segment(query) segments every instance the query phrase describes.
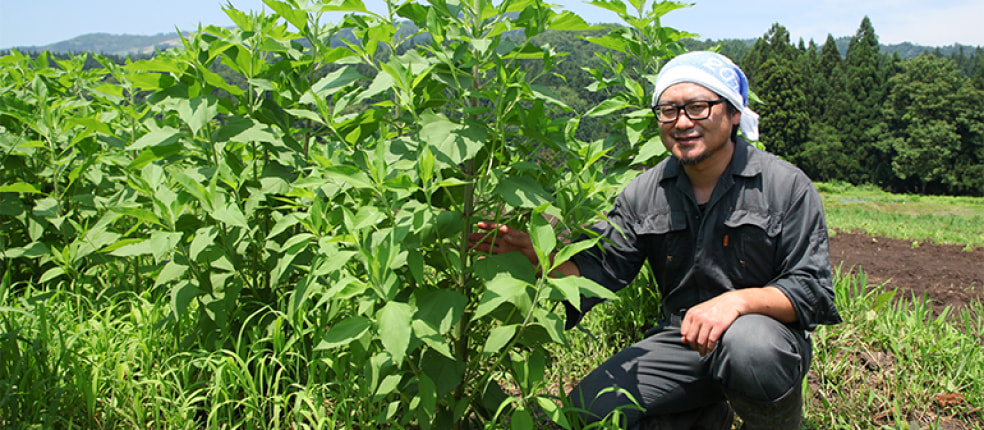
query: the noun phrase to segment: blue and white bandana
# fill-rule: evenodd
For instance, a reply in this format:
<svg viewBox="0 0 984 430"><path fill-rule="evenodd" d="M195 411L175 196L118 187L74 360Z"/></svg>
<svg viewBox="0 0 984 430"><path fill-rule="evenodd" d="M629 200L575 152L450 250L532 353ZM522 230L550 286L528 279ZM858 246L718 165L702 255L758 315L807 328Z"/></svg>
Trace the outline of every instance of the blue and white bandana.
<svg viewBox="0 0 984 430"><path fill-rule="evenodd" d="M728 58L720 54L707 51L696 51L677 56L664 65L657 77L652 100L652 107L656 105L662 93L672 85L685 82L698 84L716 93L727 100L741 112L740 129L745 138L752 141L757 141L759 137L758 128L759 115L748 107L748 80L744 73Z"/></svg>

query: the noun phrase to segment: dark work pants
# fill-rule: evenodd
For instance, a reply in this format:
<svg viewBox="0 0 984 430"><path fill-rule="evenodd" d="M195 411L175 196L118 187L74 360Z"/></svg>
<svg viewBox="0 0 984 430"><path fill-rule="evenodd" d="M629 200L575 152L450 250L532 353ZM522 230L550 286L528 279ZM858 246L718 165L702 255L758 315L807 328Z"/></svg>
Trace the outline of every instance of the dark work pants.
<svg viewBox="0 0 984 430"><path fill-rule="evenodd" d="M763 315L746 315L738 318L726 332L714 350L704 358L681 341L680 318L674 318L650 336L619 352L585 377L568 395L572 404L583 411L584 419L589 422L599 420L618 409L624 416L623 422L630 427L644 417L688 411L726 400L725 393L730 397L737 396L750 402L772 403L784 398L795 390L801 390L801 382L808 369L812 354L810 342L804 332L791 329L774 319Z"/></svg>

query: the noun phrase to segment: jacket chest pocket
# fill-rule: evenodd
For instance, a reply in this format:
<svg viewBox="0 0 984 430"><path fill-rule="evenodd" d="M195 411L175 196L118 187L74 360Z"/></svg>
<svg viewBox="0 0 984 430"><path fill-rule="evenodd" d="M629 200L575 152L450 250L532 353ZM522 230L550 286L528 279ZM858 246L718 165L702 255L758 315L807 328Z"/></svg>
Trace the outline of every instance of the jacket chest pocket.
<svg viewBox="0 0 984 430"><path fill-rule="evenodd" d="M731 274L733 282L739 286L763 286L775 277L780 258L777 254L778 245L782 226L781 222L782 218L781 214L750 211L746 210L736 210L730 214L724 222L724 236L723 240L728 258L732 263L727 271Z"/></svg>
<svg viewBox="0 0 984 430"><path fill-rule="evenodd" d="M691 264L693 257L692 253L687 251L693 249L693 237L688 229L687 214L682 211L673 211L666 213L652 215L642 220L636 228L637 235L644 246L645 252L655 272L660 273L675 266Z"/></svg>

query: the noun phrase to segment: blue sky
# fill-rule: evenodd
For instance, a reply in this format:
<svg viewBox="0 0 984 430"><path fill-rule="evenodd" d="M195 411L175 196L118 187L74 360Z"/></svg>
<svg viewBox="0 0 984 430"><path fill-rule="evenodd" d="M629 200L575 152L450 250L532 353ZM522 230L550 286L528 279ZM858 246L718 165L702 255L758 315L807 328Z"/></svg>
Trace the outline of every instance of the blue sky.
<svg viewBox="0 0 984 430"><path fill-rule="evenodd" d="M799 38L814 39L821 45L828 33L836 37L853 35L865 15L870 17L881 42L886 44L906 42L934 46L943 46L958 43L975 46L984 46L984 32L981 22L984 17L984 1L977 0L719 0L695 0L695 6L671 12L664 17L663 25L699 34L704 38L756 38L761 36L777 21L790 31L794 44ZM0 0L0 49L16 46L51 44L88 33L103 32L117 34L149 35L196 28L199 23L225 25L231 24L221 7L227 0ZM557 4L578 14L590 22L613 22L617 19L608 12L577 0L552 0ZM230 0L235 7L242 10L263 10L262 0ZM381 8L382 0L364 0L369 8Z"/></svg>

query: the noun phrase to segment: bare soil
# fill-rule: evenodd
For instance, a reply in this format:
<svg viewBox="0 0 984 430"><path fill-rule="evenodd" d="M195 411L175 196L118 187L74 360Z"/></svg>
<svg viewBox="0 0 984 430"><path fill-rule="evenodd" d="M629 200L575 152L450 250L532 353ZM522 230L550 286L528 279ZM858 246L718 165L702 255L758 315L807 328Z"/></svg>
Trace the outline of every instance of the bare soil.
<svg viewBox="0 0 984 430"><path fill-rule="evenodd" d="M925 295L932 300L937 311L948 305L957 309L972 301L984 301L984 248L966 249L961 245L950 245L920 242L916 247L912 241L868 236L860 233L846 232L836 232L830 236L831 261L834 267L840 266L842 271L861 269L866 276L869 285L883 285L887 289L898 289L898 298L919 298Z"/></svg>

